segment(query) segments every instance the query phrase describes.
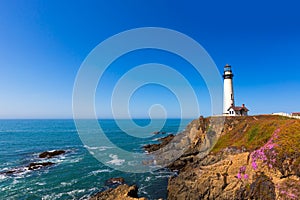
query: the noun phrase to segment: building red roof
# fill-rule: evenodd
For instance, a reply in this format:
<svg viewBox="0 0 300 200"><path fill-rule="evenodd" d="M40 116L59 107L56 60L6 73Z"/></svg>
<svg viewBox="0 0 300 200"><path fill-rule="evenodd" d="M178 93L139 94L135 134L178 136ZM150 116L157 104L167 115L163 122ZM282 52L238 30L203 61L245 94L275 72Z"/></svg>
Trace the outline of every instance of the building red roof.
<svg viewBox="0 0 300 200"><path fill-rule="evenodd" d="M239 111L243 110L247 112L248 111L250 110L246 108L244 104L241 106L237 106L231 105L231 106L228 110L228 112L231 108L235 111Z"/></svg>

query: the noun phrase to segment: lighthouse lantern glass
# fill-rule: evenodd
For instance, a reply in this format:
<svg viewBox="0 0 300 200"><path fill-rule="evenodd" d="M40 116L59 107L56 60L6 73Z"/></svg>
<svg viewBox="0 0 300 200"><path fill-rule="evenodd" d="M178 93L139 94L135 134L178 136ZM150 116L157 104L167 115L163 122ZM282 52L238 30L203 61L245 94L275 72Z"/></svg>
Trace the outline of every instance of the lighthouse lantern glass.
<svg viewBox="0 0 300 200"><path fill-rule="evenodd" d="M225 66L224 68L224 72L231 72L231 66Z"/></svg>

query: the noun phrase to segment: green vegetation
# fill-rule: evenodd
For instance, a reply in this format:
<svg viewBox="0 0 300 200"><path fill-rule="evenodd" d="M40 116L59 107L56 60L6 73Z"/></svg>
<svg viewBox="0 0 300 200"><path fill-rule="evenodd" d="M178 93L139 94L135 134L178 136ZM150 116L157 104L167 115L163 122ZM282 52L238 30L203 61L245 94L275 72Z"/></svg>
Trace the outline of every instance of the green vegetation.
<svg viewBox="0 0 300 200"><path fill-rule="evenodd" d="M259 129L260 128L256 125L252 127L248 132L248 142L254 141L252 140L256 137L257 137Z"/></svg>
<svg viewBox="0 0 300 200"><path fill-rule="evenodd" d="M213 153L216 153L227 147L233 146L236 147L241 148L243 147L250 151L257 149L265 144L271 137L276 129L280 128L280 131L277 143L278 143L279 149L278 149L282 154L294 154L299 152L300 146L300 120L293 119L285 117L268 115L263 115L259 116L237 117L227 117L225 121L224 132L222 136L221 136L212 150Z"/></svg>
<svg viewBox="0 0 300 200"><path fill-rule="evenodd" d="M255 116L230 118L226 118L223 133L212 150L212 153L216 153L227 147L245 148L252 153L256 151L257 160L266 155L264 162L271 161L269 167L274 167L280 170L283 175L294 174L300 177L300 120L279 116L263 115L261 116ZM273 138L271 144L270 142L270 138ZM273 147L275 151L272 151ZM287 163L289 167L286 167Z"/></svg>

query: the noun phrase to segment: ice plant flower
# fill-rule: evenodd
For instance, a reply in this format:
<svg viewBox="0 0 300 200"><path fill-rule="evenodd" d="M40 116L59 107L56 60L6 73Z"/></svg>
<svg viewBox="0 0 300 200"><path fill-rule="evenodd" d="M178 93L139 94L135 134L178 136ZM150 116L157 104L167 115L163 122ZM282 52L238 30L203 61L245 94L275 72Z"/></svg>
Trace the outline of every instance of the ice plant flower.
<svg viewBox="0 0 300 200"><path fill-rule="evenodd" d="M257 163L258 159L259 160L263 161L263 164L267 165L269 168L273 168L273 163L275 163L277 154L275 150L275 148L277 145L274 141L277 137L278 139L278 134L280 131L280 129L276 129L273 134L271 138L269 139L267 143L260 148L256 150L251 153L252 162L251 164L253 169L255 170L258 168Z"/></svg>

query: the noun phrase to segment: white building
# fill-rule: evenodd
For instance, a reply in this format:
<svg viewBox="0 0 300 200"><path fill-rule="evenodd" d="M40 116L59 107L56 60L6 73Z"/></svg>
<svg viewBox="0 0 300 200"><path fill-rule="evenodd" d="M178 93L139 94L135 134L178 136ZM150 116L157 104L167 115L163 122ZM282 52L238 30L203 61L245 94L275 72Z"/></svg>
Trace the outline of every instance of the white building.
<svg viewBox="0 0 300 200"><path fill-rule="evenodd" d="M231 66L227 64L224 68L224 72L223 76L224 80L223 102L223 115L230 116L247 116L249 110L245 107L244 103L242 106L235 106L234 98L233 83L233 74L231 68Z"/></svg>
<svg viewBox="0 0 300 200"><path fill-rule="evenodd" d="M248 115L248 111L249 111L245 106L243 103L242 106L236 106L232 105L228 110L229 114L227 115L234 116L246 116Z"/></svg>

